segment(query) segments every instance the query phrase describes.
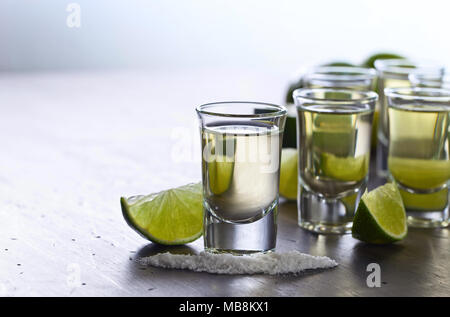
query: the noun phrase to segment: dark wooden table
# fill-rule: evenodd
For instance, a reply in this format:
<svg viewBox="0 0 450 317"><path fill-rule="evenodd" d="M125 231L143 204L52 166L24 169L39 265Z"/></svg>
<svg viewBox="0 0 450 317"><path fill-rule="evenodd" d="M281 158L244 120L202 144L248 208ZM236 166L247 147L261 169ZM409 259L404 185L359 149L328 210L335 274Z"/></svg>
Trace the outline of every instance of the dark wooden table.
<svg viewBox="0 0 450 317"><path fill-rule="evenodd" d="M239 70L239 77L233 69L213 70L147 72L44 74L0 74L0 163L0 295L7 296L302 296L389 296L394 295L417 296L450 296L450 229L411 230L405 240L394 245L377 246L361 243L349 236L321 236L305 232L297 226L296 204L282 202L279 215L278 251L297 250L315 255L327 255L341 264L335 269L309 272L296 276L227 276L140 267L135 261L138 257L168 250L172 252L198 252L203 248L201 239L186 246L167 249L148 242L140 237L126 225L122 218L119 203L120 195L144 194L200 180L198 133L193 107L200 103L218 100L241 99L278 102L286 81L281 74ZM368 263L379 263L381 270L381 288L369 288L366 283Z"/></svg>

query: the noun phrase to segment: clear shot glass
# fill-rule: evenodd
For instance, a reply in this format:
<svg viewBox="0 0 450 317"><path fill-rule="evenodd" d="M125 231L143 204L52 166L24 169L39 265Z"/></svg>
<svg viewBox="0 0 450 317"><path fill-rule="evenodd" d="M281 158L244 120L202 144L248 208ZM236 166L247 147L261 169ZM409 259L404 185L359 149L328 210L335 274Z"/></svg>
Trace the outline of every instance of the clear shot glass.
<svg viewBox="0 0 450 317"><path fill-rule="evenodd" d="M450 89L450 75L446 75L442 76L441 74L427 73L411 73L408 77L412 87L423 88L437 88Z"/></svg>
<svg viewBox="0 0 450 317"><path fill-rule="evenodd" d="M411 87L411 83L409 79L409 74L427 74L436 78L441 78L446 70L442 66L426 62L414 61L403 59L388 59L384 60L379 60L375 61L375 67L378 73L378 83L377 91L379 95L379 118L377 138L378 140L376 157L377 175L385 179L388 175L387 168L387 160L389 143L388 122L388 110L387 101L384 92L385 88Z"/></svg>
<svg viewBox="0 0 450 317"><path fill-rule="evenodd" d="M413 227L446 227L449 223L449 214L450 154L449 141L450 115L450 90L435 88L391 88L385 89L389 110L389 151L388 160L389 178L398 185L407 214L408 224Z"/></svg>
<svg viewBox="0 0 450 317"><path fill-rule="evenodd" d="M278 196L281 150L283 133L286 117L286 108L277 105L253 102L220 102L201 105L196 108L200 123L202 148L202 167L204 218L204 247L207 252L228 252L240 254L272 251L276 245Z"/></svg>
<svg viewBox="0 0 450 317"><path fill-rule="evenodd" d="M360 198L366 187L367 183L369 167L372 123L377 96L376 92L332 89L305 88L296 90L293 94L297 109L297 146L299 150L299 163L298 222L301 227L310 231L327 234L342 234L350 232L355 211Z"/></svg>
<svg viewBox="0 0 450 317"><path fill-rule="evenodd" d="M303 78L306 88L322 88L345 89L363 91L376 91L377 73L375 69L356 67L328 66L323 66L311 69L310 72L306 73ZM378 123L379 105L378 100L375 109L372 127L372 135L371 146L374 151L377 143L377 137L376 139Z"/></svg>
<svg viewBox="0 0 450 317"><path fill-rule="evenodd" d="M326 66L318 67L312 69L304 75L303 79L305 88L329 88L368 91L375 89L375 83L377 74L375 70L366 68L356 67Z"/></svg>

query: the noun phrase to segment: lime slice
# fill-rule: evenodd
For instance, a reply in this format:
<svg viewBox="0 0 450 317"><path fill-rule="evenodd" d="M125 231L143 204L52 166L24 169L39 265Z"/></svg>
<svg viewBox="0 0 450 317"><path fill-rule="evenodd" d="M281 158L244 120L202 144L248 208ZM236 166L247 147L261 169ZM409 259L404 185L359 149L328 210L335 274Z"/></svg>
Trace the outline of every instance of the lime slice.
<svg viewBox="0 0 450 317"><path fill-rule="evenodd" d="M153 242L166 245L178 245L187 243L195 240L202 235L203 223L202 188L201 183L191 184L144 196L135 196L128 198L121 197L121 204L123 215L128 225L144 237Z"/></svg>
<svg viewBox="0 0 450 317"><path fill-rule="evenodd" d="M403 239L407 233L406 215L404 206L398 189L396 185L392 183L388 183L375 189L374 191L364 193L358 207L354 218L352 230L352 236L357 239L370 243L379 244L391 243Z"/></svg>
<svg viewBox="0 0 450 317"><path fill-rule="evenodd" d="M216 195L222 194L228 190L231 184L233 174L234 166L234 162L227 161L225 156L223 156L222 160L215 160L209 163L208 164L208 174L210 190Z"/></svg>
<svg viewBox="0 0 450 317"><path fill-rule="evenodd" d="M416 189L423 189L438 188L446 184L450 176L450 162L445 160L436 160L414 159L394 157L389 157L388 162L389 170L394 179L404 186ZM448 202L448 189L444 188L434 193L424 194L410 193L401 189L400 191L405 207L409 210L427 211L428 210L440 210L444 209Z"/></svg>
<svg viewBox="0 0 450 317"><path fill-rule="evenodd" d="M413 210L425 212L428 211L434 212L433 211L443 210L448 204L448 188L443 188L443 189L433 193L426 194L410 193L404 190L399 189L405 208L409 210Z"/></svg>
<svg viewBox="0 0 450 317"><path fill-rule="evenodd" d="M338 157L330 153L322 152L321 155L321 165L324 175L338 180L345 181L359 181L363 179L367 175L368 171L369 163L369 159L368 155L362 155L355 157Z"/></svg>
<svg viewBox="0 0 450 317"><path fill-rule="evenodd" d="M450 160L436 160L414 159L394 157L390 156L388 160L388 168L394 179L405 186L417 189L426 189L442 187L450 178Z"/></svg>
<svg viewBox="0 0 450 317"><path fill-rule="evenodd" d="M297 196L298 176L298 154L297 149L287 148L282 150L281 162L280 173L280 182L279 191L280 195L287 199L292 200L296 200Z"/></svg>

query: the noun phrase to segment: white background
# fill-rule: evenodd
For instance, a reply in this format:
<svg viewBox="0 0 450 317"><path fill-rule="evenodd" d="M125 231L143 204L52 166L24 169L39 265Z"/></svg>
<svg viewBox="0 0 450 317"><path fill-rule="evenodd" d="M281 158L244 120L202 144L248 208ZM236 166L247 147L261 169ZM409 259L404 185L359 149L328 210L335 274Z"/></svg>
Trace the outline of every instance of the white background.
<svg viewBox="0 0 450 317"><path fill-rule="evenodd" d="M0 5L0 71L55 70L129 68L156 70L215 67L257 69L274 69L279 73L292 76L301 66L336 60L347 60L358 63L372 53L379 51L393 51L414 58L424 58L450 65L450 17L449 2L444 0L410 1L391 0L291 1L160 0L77 0L1 0ZM66 24L66 7L71 1L81 5L81 28L68 28Z"/></svg>

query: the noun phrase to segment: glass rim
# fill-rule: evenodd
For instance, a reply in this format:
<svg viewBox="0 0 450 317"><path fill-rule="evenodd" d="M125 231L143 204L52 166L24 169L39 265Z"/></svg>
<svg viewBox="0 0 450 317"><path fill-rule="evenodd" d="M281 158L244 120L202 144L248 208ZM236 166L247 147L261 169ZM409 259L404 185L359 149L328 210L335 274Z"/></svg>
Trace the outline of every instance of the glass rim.
<svg viewBox="0 0 450 317"><path fill-rule="evenodd" d="M378 99L378 95L376 92L368 90L356 90L346 89L324 88L300 88L293 91L293 99L300 98L318 102L331 102L342 105L346 104L365 103L374 102ZM360 98L342 99L335 98L315 97L308 95L315 92L320 93L331 93L335 92L342 93L346 93L350 95L358 94L364 96Z"/></svg>
<svg viewBox="0 0 450 317"><path fill-rule="evenodd" d="M429 61L418 61L407 59L379 59L374 62L375 69L380 72L403 76L407 76L412 73L420 71L424 71L429 73L442 74L444 73L445 69L443 66Z"/></svg>
<svg viewBox="0 0 450 317"><path fill-rule="evenodd" d="M342 66L318 66L320 67L315 67L307 71L307 72L304 76L305 79L310 80L321 80L344 81L356 81L371 80L375 79L377 74L375 69L371 68L358 67ZM343 73L341 74L333 74L335 73Z"/></svg>
<svg viewBox="0 0 450 317"><path fill-rule="evenodd" d="M200 105L195 108L198 114L202 114L219 117L238 118L270 118L282 116L287 114L287 109L283 106L271 103L260 102L248 101L224 101L222 102L216 102L208 103ZM234 113L230 113L222 111L208 111L207 108L213 108L217 106L225 106L238 105L236 104L255 105L264 106L270 108L274 110L273 112L266 112L258 114Z"/></svg>
<svg viewBox="0 0 450 317"><path fill-rule="evenodd" d="M406 101L411 101L434 102L439 102L450 103L450 89L439 88L419 87L401 87L399 88L385 88L384 91L386 97L391 98L395 98L402 99Z"/></svg>
<svg viewBox="0 0 450 317"><path fill-rule="evenodd" d="M422 73L420 72L416 73L412 73L408 75L408 78L412 85L424 85L425 88L429 87L430 88L441 88L446 87L448 82L450 85L450 75L444 74L442 75L434 73Z"/></svg>

